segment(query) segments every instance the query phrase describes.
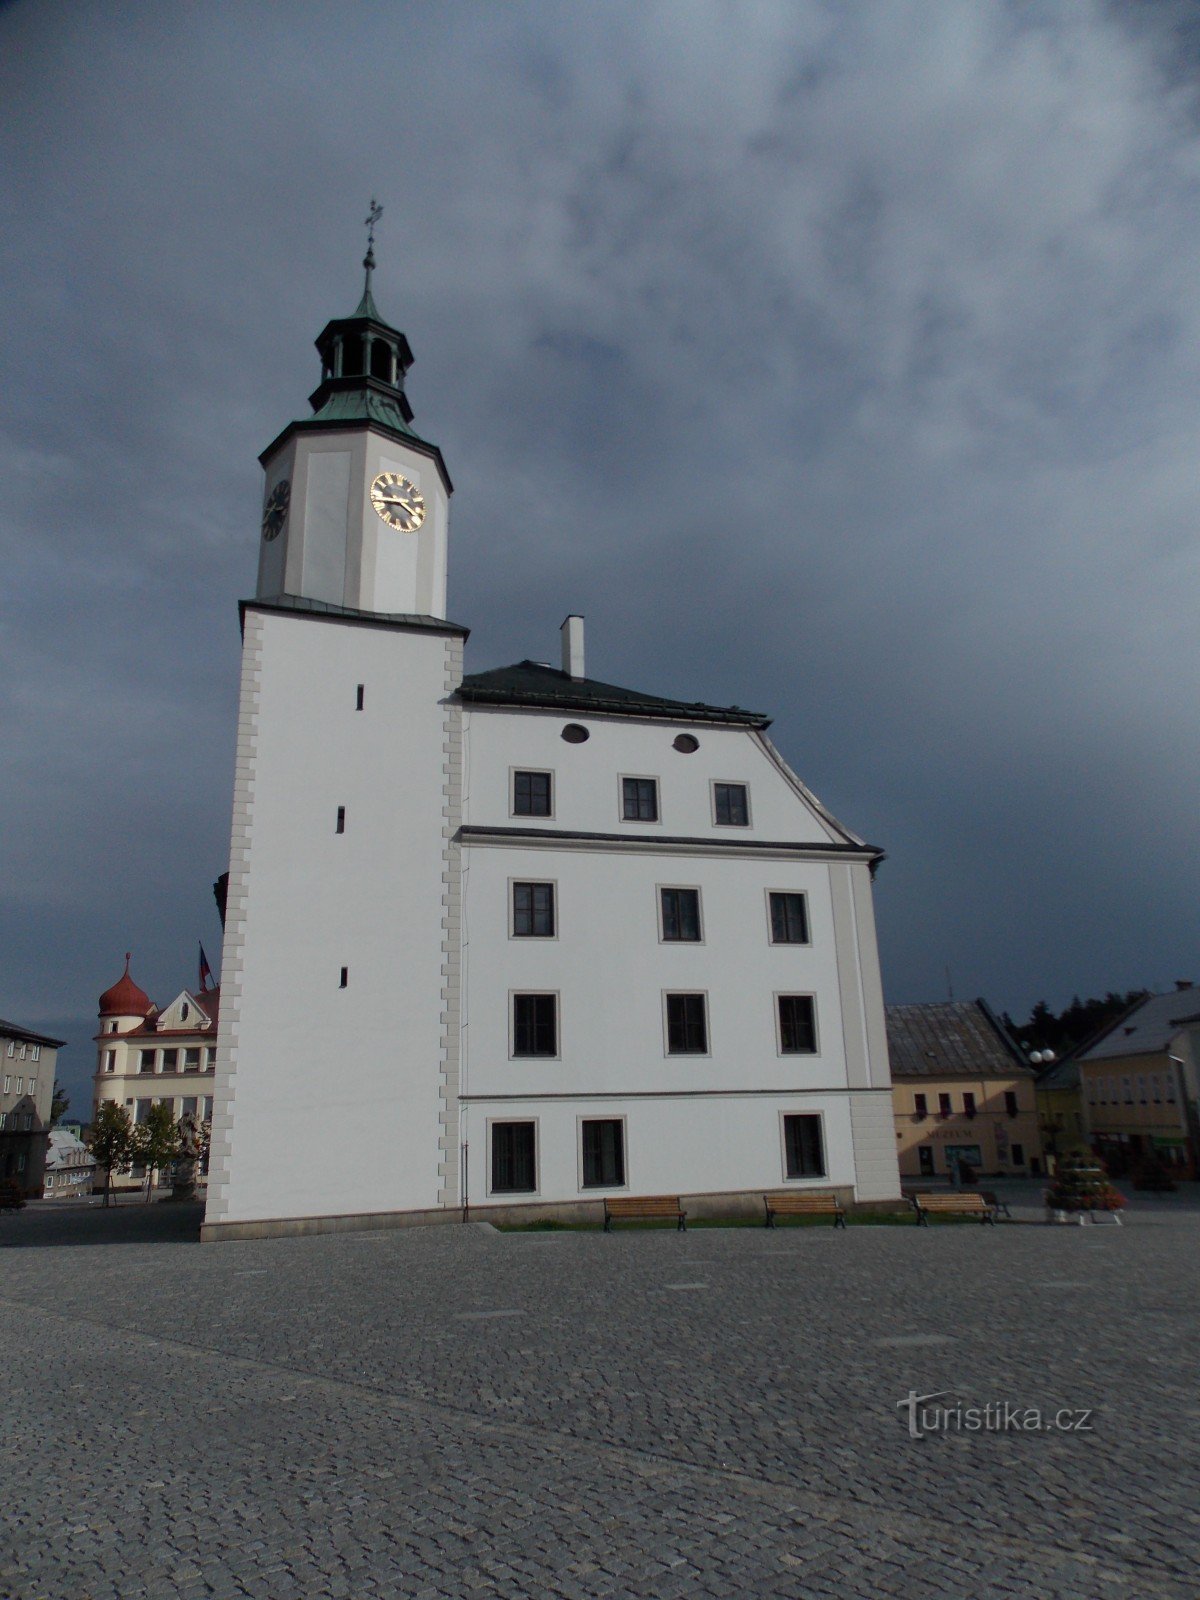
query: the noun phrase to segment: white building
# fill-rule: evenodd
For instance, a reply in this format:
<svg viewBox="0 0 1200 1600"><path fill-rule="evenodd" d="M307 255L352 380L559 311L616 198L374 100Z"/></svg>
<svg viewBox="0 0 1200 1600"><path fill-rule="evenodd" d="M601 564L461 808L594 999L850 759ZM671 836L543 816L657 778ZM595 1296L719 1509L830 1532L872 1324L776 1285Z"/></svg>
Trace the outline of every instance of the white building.
<svg viewBox="0 0 1200 1600"><path fill-rule="evenodd" d="M44 1182L44 1198L51 1199L79 1198L91 1194L95 1177L96 1163L90 1152L76 1133L61 1126L50 1130Z"/></svg>
<svg viewBox="0 0 1200 1600"><path fill-rule="evenodd" d="M57 1052L64 1042L0 1019L0 1182L17 1186L25 1195L41 1196L51 1115Z"/></svg>
<svg viewBox="0 0 1200 1600"><path fill-rule="evenodd" d="M123 976L100 996L93 1100L95 1113L105 1100L123 1104L133 1123L144 1123L153 1104L166 1103L176 1121L187 1112L203 1122L212 1120L220 988L181 990L170 1003L160 1009L130 976L130 958L127 954ZM113 1189L138 1188L146 1176L144 1167L137 1163L123 1173L113 1173Z"/></svg>
<svg viewBox="0 0 1200 1600"><path fill-rule="evenodd" d="M369 283L354 317L329 324L317 341L324 368L309 419L291 424L267 449L257 598L242 604L243 661L206 1238L453 1217L511 1212L597 1215L604 1194L684 1194L690 1213L755 1206L765 1191L812 1185L865 1201L900 1193L870 877L880 855L831 817L769 743L766 718L743 710L674 702L588 679L581 617L563 624L561 671L531 662L463 678L465 628L445 618L449 480L438 448L414 434L402 385L412 352L374 308ZM389 1162L363 1160L366 1138Z"/></svg>

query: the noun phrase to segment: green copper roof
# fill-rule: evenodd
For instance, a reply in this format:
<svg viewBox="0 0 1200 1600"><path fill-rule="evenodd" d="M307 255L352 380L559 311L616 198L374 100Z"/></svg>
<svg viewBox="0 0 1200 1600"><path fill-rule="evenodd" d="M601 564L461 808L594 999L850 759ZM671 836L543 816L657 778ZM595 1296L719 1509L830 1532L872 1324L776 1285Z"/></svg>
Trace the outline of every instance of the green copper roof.
<svg viewBox="0 0 1200 1600"><path fill-rule="evenodd" d="M361 387L338 389L330 392L324 402L309 421L364 422L375 422L423 443L428 443L409 426L397 401L364 383Z"/></svg>
<svg viewBox="0 0 1200 1600"><path fill-rule="evenodd" d="M376 307L369 285L366 287L358 305L353 314L353 318L370 318L386 326Z"/></svg>

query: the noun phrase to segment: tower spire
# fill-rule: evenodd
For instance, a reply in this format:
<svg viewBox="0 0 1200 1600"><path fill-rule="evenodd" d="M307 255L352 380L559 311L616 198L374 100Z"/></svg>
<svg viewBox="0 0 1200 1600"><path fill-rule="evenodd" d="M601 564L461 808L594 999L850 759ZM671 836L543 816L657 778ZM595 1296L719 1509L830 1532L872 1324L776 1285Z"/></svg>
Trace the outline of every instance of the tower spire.
<svg viewBox="0 0 1200 1600"><path fill-rule="evenodd" d="M371 277L375 267L374 244L374 232L375 224L383 214L383 209L372 195L369 212L364 224L368 230L367 250L363 260L365 278L363 295L355 315L378 317L371 290Z"/></svg>

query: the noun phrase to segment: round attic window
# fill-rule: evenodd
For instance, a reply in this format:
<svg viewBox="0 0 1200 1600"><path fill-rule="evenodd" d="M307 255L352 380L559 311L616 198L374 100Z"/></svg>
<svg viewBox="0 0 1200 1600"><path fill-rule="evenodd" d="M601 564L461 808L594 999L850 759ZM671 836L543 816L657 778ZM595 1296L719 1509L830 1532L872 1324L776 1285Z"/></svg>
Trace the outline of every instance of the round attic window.
<svg viewBox="0 0 1200 1600"><path fill-rule="evenodd" d="M674 749L682 753L695 753L699 747L699 741L695 736L685 733L681 733L674 739L673 744Z"/></svg>
<svg viewBox="0 0 1200 1600"><path fill-rule="evenodd" d="M561 736L564 741L574 744L581 744L589 739L590 734L587 728L577 723L569 723L563 728Z"/></svg>

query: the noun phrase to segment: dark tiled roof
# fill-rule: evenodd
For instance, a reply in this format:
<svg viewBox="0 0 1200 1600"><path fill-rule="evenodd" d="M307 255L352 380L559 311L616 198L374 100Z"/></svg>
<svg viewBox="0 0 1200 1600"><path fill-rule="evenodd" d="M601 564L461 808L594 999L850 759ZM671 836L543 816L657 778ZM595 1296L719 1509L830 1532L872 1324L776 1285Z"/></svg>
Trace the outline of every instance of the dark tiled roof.
<svg viewBox="0 0 1200 1600"><path fill-rule="evenodd" d="M723 723L759 728L770 726L769 717L738 707L716 707L697 702L681 702L589 679L572 679L567 673L527 659L510 666L465 676L458 692L461 698L469 702L634 716L651 716L690 722Z"/></svg>
<svg viewBox="0 0 1200 1600"><path fill-rule="evenodd" d="M1075 1053L1075 1059L1086 1061L1111 1059L1134 1055L1163 1053L1168 1049L1171 1039L1183 1026L1200 1024L1200 990L1187 986L1168 993L1150 996L1118 1018L1102 1033Z"/></svg>
<svg viewBox="0 0 1200 1600"><path fill-rule="evenodd" d="M64 1046L64 1041L40 1034L0 1018L0 1035L19 1041L58 1048Z"/></svg>
<svg viewBox="0 0 1200 1600"><path fill-rule="evenodd" d="M1034 1074L984 1000L969 1002L947 1002L892 1006L885 1007L888 1044L893 1078L932 1077L955 1075L972 1076Z"/></svg>

